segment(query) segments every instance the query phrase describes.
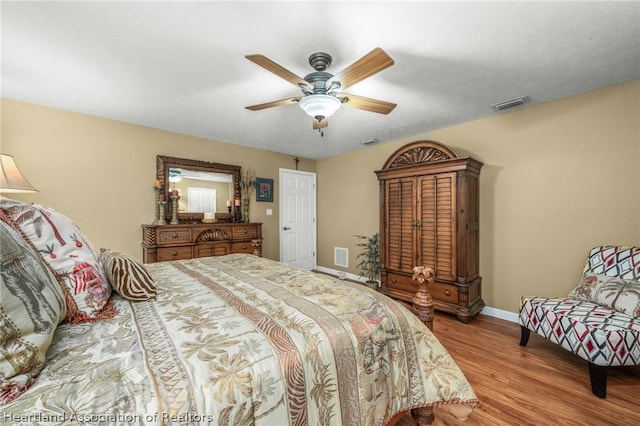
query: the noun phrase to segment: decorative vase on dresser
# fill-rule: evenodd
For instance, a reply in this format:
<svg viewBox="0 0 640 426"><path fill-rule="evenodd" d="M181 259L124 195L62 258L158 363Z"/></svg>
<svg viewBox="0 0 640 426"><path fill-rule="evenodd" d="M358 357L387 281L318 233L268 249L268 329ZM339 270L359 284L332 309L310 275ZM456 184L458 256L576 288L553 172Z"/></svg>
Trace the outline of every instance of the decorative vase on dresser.
<svg viewBox="0 0 640 426"><path fill-rule="evenodd" d="M381 291L392 298L411 303L417 288L411 277L414 266L424 266L433 268L435 272L434 281L428 286L436 309L455 314L461 322L469 322L485 306L481 296L481 278L479 274L479 175L482 163L470 157L460 157L449 148L435 141L417 141L404 146L392 154L381 169L376 172L380 185L380 231Z"/></svg>
<svg viewBox="0 0 640 426"><path fill-rule="evenodd" d="M212 256L218 256L233 253L247 253L262 256L262 223L187 223L189 224L165 225L142 225L143 237L142 245L143 251L143 262L147 263Z"/></svg>

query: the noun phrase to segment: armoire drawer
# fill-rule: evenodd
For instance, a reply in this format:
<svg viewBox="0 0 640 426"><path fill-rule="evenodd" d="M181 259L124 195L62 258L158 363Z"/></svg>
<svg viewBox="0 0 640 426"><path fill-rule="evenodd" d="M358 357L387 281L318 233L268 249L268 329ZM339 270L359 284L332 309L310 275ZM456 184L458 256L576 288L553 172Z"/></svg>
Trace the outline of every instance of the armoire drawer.
<svg viewBox="0 0 640 426"><path fill-rule="evenodd" d="M412 280L411 276L407 276L393 273L387 273L386 283L387 287L394 289L405 291L411 294L416 294L418 287L417 282Z"/></svg>
<svg viewBox="0 0 640 426"><path fill-rule="evenodd" d="M183 247L166 247L157 249L157 261L167 261L185 259L192 259L192 246L185 246Z"/></svg>
<svg viewBox="0 0 640 426"><path fill-rule="evenodd" d="M458 288L453 285L435 282L432 282L429 286L429 291L433 298L441 301L445 301L451 303L458 303Z"/></svg>
<svg viewBox="0 0 640 426"><path fill-rule="evenodd" d="M433 299L451 303L458 303L458 288L454 285L437 282L431 282L428 287L430 293ZM396 290L400 290L408 293L412 295L416 293L418 289L418 283L411 278L413 277L391 273L387 273L387 287Z"/></svg>

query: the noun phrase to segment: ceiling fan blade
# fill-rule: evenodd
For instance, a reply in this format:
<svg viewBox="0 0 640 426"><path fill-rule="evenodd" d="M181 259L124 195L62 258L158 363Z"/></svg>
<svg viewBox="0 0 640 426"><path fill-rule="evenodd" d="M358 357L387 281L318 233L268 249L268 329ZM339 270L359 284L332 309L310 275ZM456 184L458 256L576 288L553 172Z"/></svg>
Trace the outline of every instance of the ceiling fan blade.
<svg viewBox="0 0 640 426"><path fill-rule="evenodd" d="M316 130L317 130L328 127L328 118L325 118L320 121L319 122L316 118L312 120L313 124L313 129Z"/></svg>
<svg viewBox="0 0 640 426"><path fill-rule="evenodd" d="M288 98L270 102L244 107L252 111L257 111L269 108L287 105L297 103L301 97L291 97L293 98Z"/></svg>
<svg viewBox="0 0 640 426"><path fill-rule="evenodd" d="M385 69L394 64L393 59L379 47L373 50L364 56L342 71L330 78L326 84L328 88L332 82L336 81L340 83L342 89L348 87Z"/></svg>
<svg viewBox="0 0 640 426"><path fill-rule="evenodd" d="M260 66L297 86L303 85L312 88L314 87L307 82L307 81L299 77L273 61L262 55L259 54L247 55L245 57L256 64Z"/></svg>
<svg viewBox="0 0 640 426"><path fill-rule="evenodd" d="M345 98L348 100L342 103L343 106L348 107L355 108L372 112L383 114L389 114L396 106L396 104L384 101L348 94L342 94L338 96L341 99Z"/></svg>

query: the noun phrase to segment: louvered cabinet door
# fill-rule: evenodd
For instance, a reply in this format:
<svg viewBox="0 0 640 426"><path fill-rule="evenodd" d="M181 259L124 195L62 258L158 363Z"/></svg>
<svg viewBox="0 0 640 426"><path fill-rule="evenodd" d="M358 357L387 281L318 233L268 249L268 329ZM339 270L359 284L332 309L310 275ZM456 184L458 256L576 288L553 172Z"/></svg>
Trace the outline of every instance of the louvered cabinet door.
<svg viewBox="0 0 640 426"><path fill-rule="evenodd" d="M386 204L386 216L387 224L384 241L385 246L385 267L396 271L411 272L417 258L415 235L416 229L414 216L416 201L415 178L389 180L385 182Z"/></svg>
<svg viewBox="0 0 640 426"><path fill-rule="evenodd" d="M416 214L418 221L418 241L419 249L417 265L431 266L435 271L436 280L454 281L456 277L456 199L455 195L456 181L456 173L444 173L437 175L429 175L418 178L418 208Z"/></svg>

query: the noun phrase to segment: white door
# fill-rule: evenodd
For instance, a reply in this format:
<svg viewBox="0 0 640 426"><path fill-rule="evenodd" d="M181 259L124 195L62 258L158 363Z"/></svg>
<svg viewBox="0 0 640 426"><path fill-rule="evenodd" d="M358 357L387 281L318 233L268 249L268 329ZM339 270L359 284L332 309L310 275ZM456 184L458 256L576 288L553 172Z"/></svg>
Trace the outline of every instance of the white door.
<svg viewBox="0 0 640 426"><path fill-rule="evenodd" d="M188 187L188 212L216 212L216 190L214 189L199 188L193 187Z"/></svg>
<svg viewBox="0 0 640 426"><path fill-rule="evenodd" d="M280 261L308 270L316 268L316 173L284 169L280 169Z"/></svg>

